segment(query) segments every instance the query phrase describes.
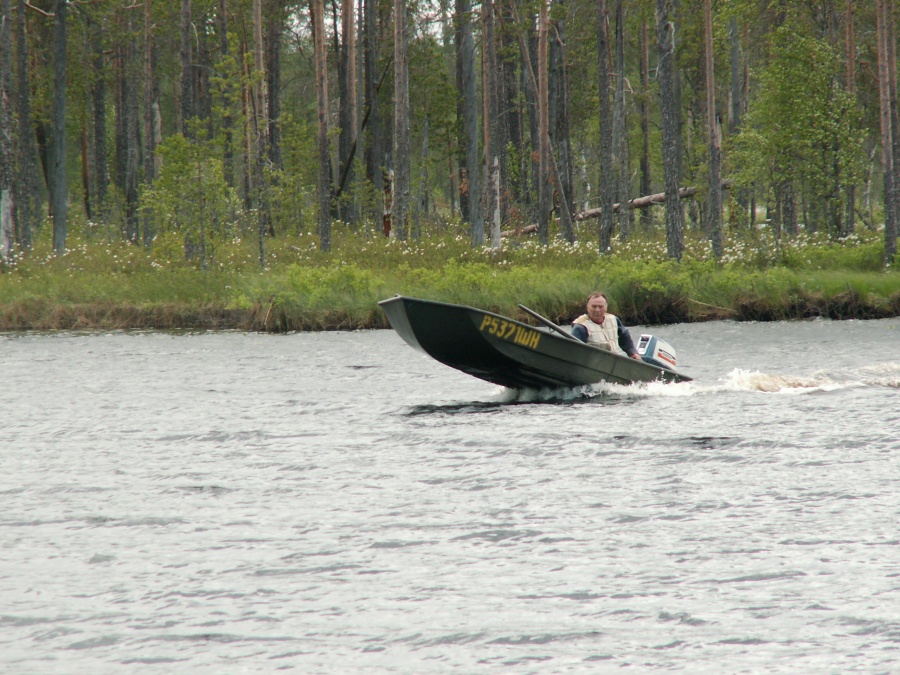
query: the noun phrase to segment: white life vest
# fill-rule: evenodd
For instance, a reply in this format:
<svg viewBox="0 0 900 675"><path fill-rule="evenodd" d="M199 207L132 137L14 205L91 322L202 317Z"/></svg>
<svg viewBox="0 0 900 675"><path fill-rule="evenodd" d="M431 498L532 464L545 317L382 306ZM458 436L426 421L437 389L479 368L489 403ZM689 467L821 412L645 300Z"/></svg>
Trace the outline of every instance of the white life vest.
<svg viewBox="0 0 900 675"><path fill-rule="evenodd" d="M617 317L611 314L607 313L602 324L598 324L592 321L586 314L580 316L574 320L573 324L579 324L585 327L588 333L588 343L619 355L625 355L625 352L619 347L618 338L618 322Z"/></svg>

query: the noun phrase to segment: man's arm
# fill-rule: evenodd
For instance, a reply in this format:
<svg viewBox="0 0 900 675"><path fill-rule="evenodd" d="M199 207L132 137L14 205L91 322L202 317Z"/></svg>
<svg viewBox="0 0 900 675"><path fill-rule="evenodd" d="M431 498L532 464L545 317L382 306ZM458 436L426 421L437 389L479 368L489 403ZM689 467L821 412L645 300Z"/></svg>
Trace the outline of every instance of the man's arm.
<svg viewBox="0 0 900 675"><path fill-rule="evenodd" d="M587 329L584 325L576 323L572 325L572 336L586 343L588 339L588 333Z"/></svg>
<svg viewBox="0 0 900 675"><path fill-rule="evenodd" d="M618 337L618 343L621 349L630 357L637 355L637 351L634 345L633 340L628 330L624 325L619 317L616 317L617 321Z"/></svg>

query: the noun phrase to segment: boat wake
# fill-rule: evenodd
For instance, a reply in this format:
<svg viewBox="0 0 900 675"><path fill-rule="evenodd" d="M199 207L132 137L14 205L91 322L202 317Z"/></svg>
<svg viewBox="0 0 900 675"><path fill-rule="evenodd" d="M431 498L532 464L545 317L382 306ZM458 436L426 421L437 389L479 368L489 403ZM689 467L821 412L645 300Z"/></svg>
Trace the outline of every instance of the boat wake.
<svg viewBox="0 0 900 675"><path fill-rule="evenodd" d="M853 368L818 370L807 376L772 374L735 369L716 385L708 389L712 391L754 391L766 393L789 394L800 394L854 388L881 387L900 388L900 362L886 362L867 366Z"/></svg>
<svg viewBox="0 0 900 675"><path fill-rule="evenodd" d="M739 369L733 370L714 384L704 384L701 380L678 383L638 383L630 385L621 385L604 383L568 389L516 390L500 388L498 395L499 402L506 403L548 402L569 402L586 401L610 403L653 397L684 397L727 392L755 392L784 395L797 395L853 388L876 387L900 388L900 362L888 362L857 368L820 370L804 376L769 373Z"/></svg>

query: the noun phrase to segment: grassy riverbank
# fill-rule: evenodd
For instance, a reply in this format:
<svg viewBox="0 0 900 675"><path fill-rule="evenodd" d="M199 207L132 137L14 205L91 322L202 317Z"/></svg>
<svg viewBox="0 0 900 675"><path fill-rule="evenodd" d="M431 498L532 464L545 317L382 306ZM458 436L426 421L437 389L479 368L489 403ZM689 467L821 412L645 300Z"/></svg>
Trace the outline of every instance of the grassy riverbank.
<svg viewBox="0 0 900 675"><path fill-rule="evenodd" d="M324 330L387 327L376 302L397 293L476 306L519 317L518 302L556 320L564 322L579 313L585 296L595 288L607 291L613 311L630 324L654 324L718 319L775 320L823 316L837 319L900 316L900 270L882 270L882 239L879 233L863 232L839 242L803 235L795 241L772 242L761 235L730 238L722 263L711 261L706 241L691 236L681 264L666 261L664 240L641 233L630 242L618 242L610 255L599 255L589 233L573 246L557 240L544 248L534 240L505 241L500 250L471 249L463 230L453 227L420 241L398 242L337 227L333 253L321 254L311 234L267 241L266 266L261 268L255 242L233 240L208 247L205 267L199 259L185 260L180 239L162 237L151 250L75 233L66 256L51 256L48 241L40 240L29 255L4 265L0 274L0 330L104 329L237 329L259 331Z"/></svg>

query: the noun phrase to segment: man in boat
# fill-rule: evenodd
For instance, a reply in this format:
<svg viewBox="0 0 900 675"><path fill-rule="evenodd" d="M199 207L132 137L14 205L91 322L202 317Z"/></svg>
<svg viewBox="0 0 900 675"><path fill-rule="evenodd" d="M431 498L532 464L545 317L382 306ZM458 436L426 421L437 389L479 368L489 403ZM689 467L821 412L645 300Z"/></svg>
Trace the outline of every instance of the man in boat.
<svg viewBox="0 0 900 675"><path fill-rule="evenodd" d="M572 336L582 341L620 355L626 355L637 360L641 360L628 330L618 317L607 312L608 301L604 293L596 292L590 295L586 304L586 314L580 316L574 320L572 327Z"/></svg>

